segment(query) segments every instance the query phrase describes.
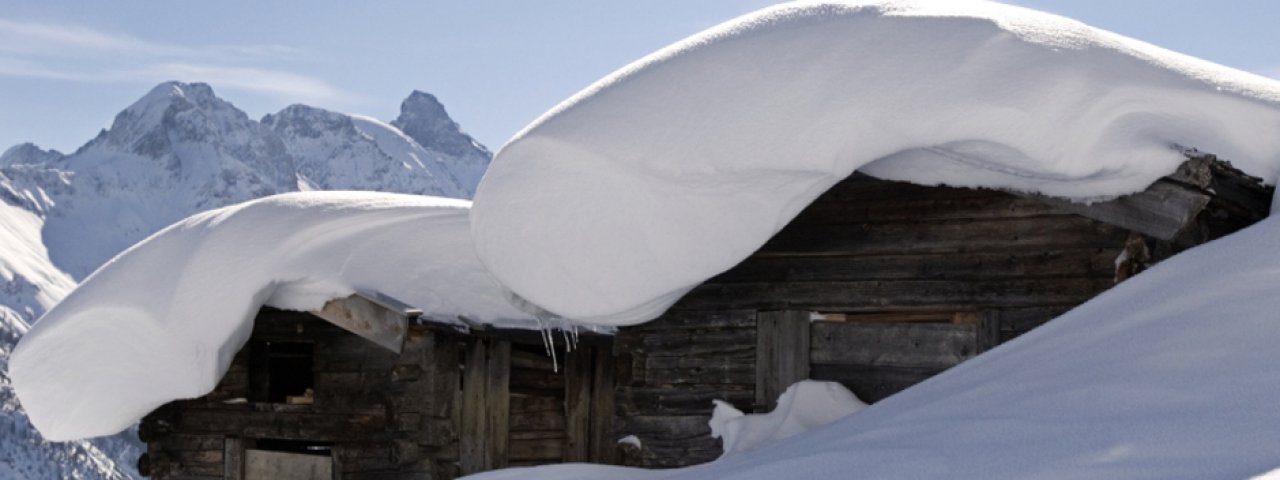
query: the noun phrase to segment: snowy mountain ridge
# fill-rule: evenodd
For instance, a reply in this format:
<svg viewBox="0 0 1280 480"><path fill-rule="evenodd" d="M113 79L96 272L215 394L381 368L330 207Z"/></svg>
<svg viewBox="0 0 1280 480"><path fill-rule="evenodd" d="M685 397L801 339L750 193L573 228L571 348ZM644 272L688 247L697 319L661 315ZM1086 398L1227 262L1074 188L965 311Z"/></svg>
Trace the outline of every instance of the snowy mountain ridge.
<svg viewBox="0 0 1280 480"><path fill-rule="evenodd" d="M0 153L0 259L0 433L0 478L128 478L136 475L132 466L140 452L138 444L121 436L85 442L46 443L32 428L13 395L7 375L8 354L26 328L107 260L150 234L193 213L279 193L310 190L373 190L470 199L492 154L459 129L434 96L416 91L403 103L400 117L390 122L297 104L257 121L217 95L208 84L169 82L159 85L117 115L110 126L69 156L25 142Z"/></svg>

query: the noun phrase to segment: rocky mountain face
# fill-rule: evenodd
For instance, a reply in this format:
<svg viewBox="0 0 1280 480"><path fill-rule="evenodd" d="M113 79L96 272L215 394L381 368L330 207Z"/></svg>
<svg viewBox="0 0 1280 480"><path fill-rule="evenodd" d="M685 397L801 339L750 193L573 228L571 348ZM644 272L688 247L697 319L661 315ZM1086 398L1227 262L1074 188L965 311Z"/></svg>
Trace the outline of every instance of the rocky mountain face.
<svg viewBox="0 0 1280 480"><path fill-rule="evenodd" d="M26 328L96 268L124 249L167 225L194 213L273 194L303 190L372 190L463 198L470 198L492 155L460 129L435 97L415 90L403 103L400 116L391 123L297 104L257 121L219 97L208 84L164 82L116 116L112 125L69 156L27 143L13 147L0 154L0 246L0 339L0 478L128 478L137 474L132 468L141 447L127 435L87 442L46 443L25 420L4 374L10 349Z"/></svg>

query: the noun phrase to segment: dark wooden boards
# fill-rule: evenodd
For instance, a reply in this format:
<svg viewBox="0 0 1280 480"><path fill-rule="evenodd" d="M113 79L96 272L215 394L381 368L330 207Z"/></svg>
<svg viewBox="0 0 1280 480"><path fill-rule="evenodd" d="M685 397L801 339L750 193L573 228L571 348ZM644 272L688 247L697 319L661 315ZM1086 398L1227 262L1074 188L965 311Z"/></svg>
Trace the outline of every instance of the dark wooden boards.
<svg viewBox="0 0 1280 480"><path fill-rule="evenodd" d="M509 386L511 343L499 340L472 339L467 348L463 374L460 431L460 469L463 474L475 473L504 467L507 460L510 403Z"/></svg>
<svg viewBox="0 0 1280 480"><path fill-rule="evenodd" d="M789 386L799 381L809 378L810 356L810 316L808 311L785 310L760 312L757 318L755 396L755 412L770 412L776 407L779 395Z"/></svg>
<svg viewBox="0 0 1280 480"><path fill-rule="evenodd" d="M844 322L815 322L812 326L812 348L807 359L814 364L907 367L943 369L956 365L976 355L978 346L976 325L945 323L866 323Z"/></svg>

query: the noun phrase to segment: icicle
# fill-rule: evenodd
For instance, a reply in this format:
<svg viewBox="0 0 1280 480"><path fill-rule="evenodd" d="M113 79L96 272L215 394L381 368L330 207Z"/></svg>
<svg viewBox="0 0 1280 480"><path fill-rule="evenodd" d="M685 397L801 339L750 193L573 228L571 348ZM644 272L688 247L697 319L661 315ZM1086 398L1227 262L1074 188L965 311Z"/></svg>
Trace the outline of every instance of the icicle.
<svg viewBox="0 0 1280 480"><path fill-rule="evenodd" d="M537 321L547 355L552 359L553 365L553 372L558 373L558 361L555 349L555 345L553 333L551 331L551 326L544 322L543 316L539 315L535 317Z"/></svg>
<svg viewBox="0 0 1280 480"><path fill-rule="evenodd" d="M569 330L562 325L558 328L561 332L566 345L566 353L571 352L575 350L576 344L571 339Z"/></svg>

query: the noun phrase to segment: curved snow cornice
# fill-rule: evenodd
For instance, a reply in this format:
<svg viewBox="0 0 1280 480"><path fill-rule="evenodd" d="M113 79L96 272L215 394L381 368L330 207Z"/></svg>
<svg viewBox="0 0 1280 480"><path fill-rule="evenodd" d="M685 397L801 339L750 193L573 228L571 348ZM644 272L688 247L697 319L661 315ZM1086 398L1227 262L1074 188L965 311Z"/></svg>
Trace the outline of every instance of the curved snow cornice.
<svg viewBox="0 0 1280 480"><path fill-rule="evenodd" d="M1175 144L1215 152L1248 172L1274 182L1280 163L1280 83L1169 51L1056 16L1005 5L981 2L883 2L854 4L808 3L776 6L720 25L633 63L579 93L534 122L500 150L476 194L472 223L480 259L516 294L558 315L587 322L616 325L638 323L659 315L689 289L747 257L827 188L860 168L876 176L919 183L1006 188L1081 199L1095 199L1139 191L1183 161Z"/></svg>
<svg viewBox="0 0 1280 480"><path fill-rule="evenodd" d="M261 305L304 311L318 309L328 300L347 296L359 289L378 291L405 301L440 319L464 315L479 321L533 326L533 319L509 304L505 290L495 283L474 255L470 235L467 201L424 196L366 192L309 192L278 195L196 214L149 237L98 269L32 327L14 350L9 365L13 386L33 425L49 440L60 441L117 433L168 401L201 396L214 388L251 333L254 318Z"/></svg>

